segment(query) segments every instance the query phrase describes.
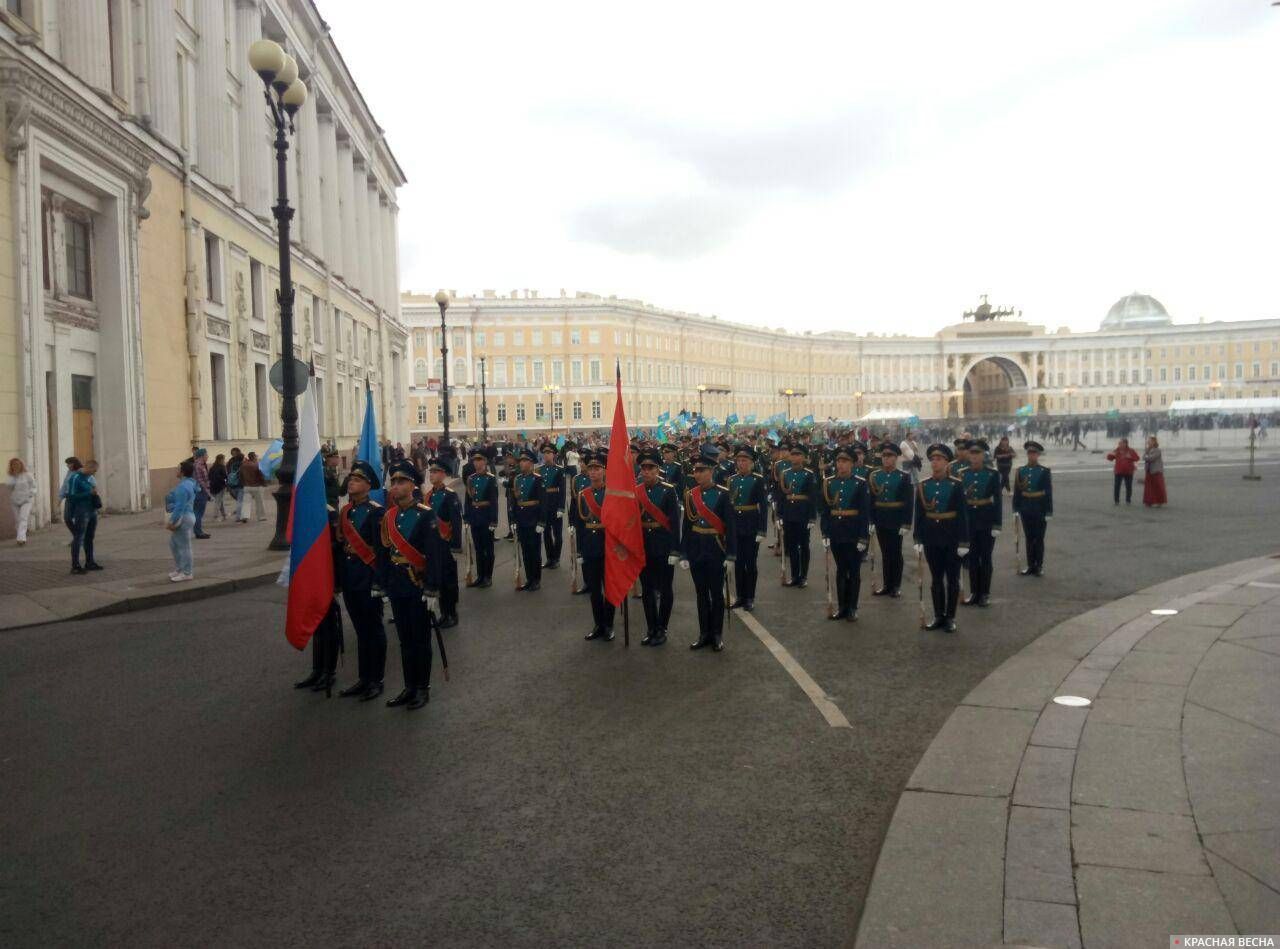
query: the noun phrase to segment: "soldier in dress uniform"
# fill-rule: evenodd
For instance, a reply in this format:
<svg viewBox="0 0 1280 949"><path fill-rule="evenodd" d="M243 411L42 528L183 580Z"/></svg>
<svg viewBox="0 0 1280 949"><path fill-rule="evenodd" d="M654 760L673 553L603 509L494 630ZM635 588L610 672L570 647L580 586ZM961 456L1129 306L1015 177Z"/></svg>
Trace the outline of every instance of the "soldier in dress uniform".
<svg viewBox="0 0 1280 949"><path fill-rule="evenodd" d="M554 569L558 567L563 545L563 523L566 500L565 470L556 464L556 450L554 445L548 444L542 448L543 464L536 470L543 480L544 516L544 526L543 539L546 551L546 569Z"/></svg>
<svg viewBox="0 0 1280 949"><path fill-rule="evenodd" d="M952 450L945 444L936 444L929 447L926 453L932 469L932 476L917 483L914 536L916 551L924 553L930 568L934 620L924 628L931 630L944 629L949 632L956 631L955 615L958 602L961 559L968 551L968 531L962 481L948 474L948 467L953 458Z"/></svg>
<svg viewBox="0 0 1280 949"><path fill-rule="evenodd" d="M605 551L605 534L602 521L602 509L606 491L605 482L606 456L602 453L589 453L584 460L590 484L577 495L572 511L572 520L577 538L579 564L582 568L584 587L590 595L594 626L584 638L588 640L602 639L609 641L614 638L613 625L615 606L604 597ZM625 446L619 446L614 450L626 450Z"/></svg>
<svg viewBox="0 0 1280 949"><path fill-rule="evenodd" d="M1044 557L1044 540L1047 528L1047 520L1053 516L1053 499L1051 470L1038 462L1044 448L1038 441L1028 441L1024 443L1028 463L1018 468L1015 474L1012 507L1015 518L1020 518L1027 543L1027 566L1021 571L1022 575L1042 576Z"/></svg>
<svg viewBox="0 0 1280 949"><path fill-rule="evenodd" d="M878 590L873 590L873 596L899 597L903 572L902 538L911 530L913 510L912 486L910 476L897 468L900 450L896 443L886 440L880 445L881 467L870 474L868 484L872 505L872 522L882 557L883 586Z"/></svg>
<svg viewBox="0 0 1280 949"><path fill-rule="evenodd" d="M800 588L806 587L810 556L810 530L814 523L816 515L817 478L812 470L805 467L806 455L803 447L797 443L790 447L790 464L782 474L782 515L785 552L790 566L791 578L785 585Z"/></svg>
<svg viewBox="0 0 1280 949"><path fill-rule="evenodd" d="M514 492L515 479L519 472L518 463L514 452L508 450L503 457L500 477L506 502L506 509L508 529L504 539L512 542L515 538L516 511L517 507Z"/></svg>
<svg viewBox="0 0 1280 949"><path fill-rule="evenodd" d="M781 515L784 497L783 476L790 467L790 460L786 453L788 447L781 443L772 447L772 458L768 467L767 478L767 485L772 514L777 522L775 532L775 542L771 547L777 556L781 556L784 544L781 527Z"/></svg>
<svg viewBox="0 0 1280 949"><path fill-rule="evenodd" d="M378 475L371 465L363 461L356 461L347 477L345 489L349 501L339 513L339 540L341 544L336 573L340 581L344 604L356 633L358 656L358 681L338 694L343 697L354 696L363 701L372 700L382 693L387 649L386 634L383 623L383 600L373 593L377 578L377 551L384 508L369 498L369 492L379 486Z"/></svg>
<svg viewBox="0 0 1280 949"><path fill-rule="evenodd" d="M471 453L473 472L467 479L464 517L470 528L476 562L476 578L468 585L479 588L487 588L491 586L495 557L494 546L498 517L498 483L496 478L488 472L488 457L478 449Z"/></svg>
<svg viewBox="0 0 1280 949"><path fill-rule="evenodd" d="M678 500L683 498L683 493L686 486L684 469L679 460L677 446L672 444L665 444L661 446L662 463L660 467L660 479L672 485L675 490Z"/></svg>
<svg viewBox="0 0 1280 949"><path fill-rule="evenodd" d="M572 490L570 494L570 502L568 506L568 527L573 541L575 559L580 555L581 534L576 527L576 500L584 489L590 486L591 481L586 469L586 462L591 453L584 448L582 455L582 470L572 480ZM588 595L590 592L584 584L578 588L572 590L572 595Z"/></svg>
<svg viewBox="0 0 1280 949"><path fill-rule="evenodd" d="M512 478L512 491L515 529L525 572L526 582L516 589L520 591L535 591L540 589L541 569L541 535L544 530L543 478L533 469L537 458L532 450L527 449L521 452L519 459L520 471Z"/></svg>
<svg viewBox="0 0 1280 949"><path fill-rule="evenodd" d="M714 482L721 487L727 487L730 479L733 475L736 469L734 459L728 455L727 451L722 451L718 457L718 461L714 473Z"/></svg>
<svg viewBox="0 0 1280 949"><path fill-rule="evenodd" d="M430 622L438 611L441 570L439 537L431 507L415 500L414 493L422 478L411 461L401 460L390 465L388 492L390 505L380 520L378 555L378 587L390 601L401 649L404 687L400 694L386 703L388 707L405 706L412 710L428 703L431 662Z"/></svg>
<svg viewBox="0 0 1280 949"><path fill-rule="evenodd" d="M999 472L987 462L989 445L983 438L971 441L969 464L962 476L970 532L970 549L968 560L970 583L970 595L963 601L965 605L987 606L989 602L990 586L993 573L993 553L996 537L1000 534L1002 526L1002 495Z"/></svg>
<svg viewBox="0 0 1280 949"><path fill-rule="evenodd" d="M872 469L868 462L868 446L860 440L855 440L852 444L853 464L851 472L853 476L868 480Z"/></svg>
<svg viewBox="0 0 1280 949"><path fill-rule="evenodd" d="M666 641L673 604L674 567L680 556L681 515L675 487L660 478L661 460L657 453L647 452L639 456L641 479L637 492L637 499L640 507L646 562L640 576L643 606L647 625L647 634L641 641L641 645L662 646Z"/></svg>
<svg viewBox="0 0 1280 949"><path fill-rule="evenodd" d="M859 596L862 558L868 547L870 519L870 495L866 479L854 474L855 453L841 448L835 454L835 476L824 480L821 486L821 530L824 548L830 548L836 564L835 586L838 608L828 619L856 621Z"/></svg>
<svg viewBox="0 0 1280 949"><path fill-rule="evenodd" d="M440 628L451 628L458 624L459 579L456 556L462 552L463 532L462 506L455 492L447 486L448 471L445 460L437 458L428 462L428 474L431 486L424 499L435 516L440 545L439 559L441 566L440 604L441 609Z"/></svg>
<svg viewBox="0 0 1280 949"><path fill-rule="evenodd" d="M953 477L960 478L968 465L968 453L971 441L966 437L961 437L953 440L953 459L948 466L948 473Z"/></svg>
<svg viewBox="0 0 1280 949"><path fill-rule="evenodd" d="M758 578L758 553L760 543L764 540L768 522L768 503L764 480L754 469L756 460L754 450L744 444L734 451L736 471L727 484L733 511L732 525L737 555L735 562L735 587L736 597L730 608L741 608L749 612L753 610Z"/></svg>
<svg viewBox="0 0 1280 949"><path fill-rule="evenodd" d="M694 584L699 622L699 637L689 648L696 650L708 646L719 653L723 648L723 629L725 614L724 590L726 581L725 564L736 560L736 536L731 527L732 507L728 490L714 484L716 450L708 445L693 463L693 473L696 484L685 493L685 520L682 538L683 559L680 566L690 570Z"/></svg>
<svg viewBox="0 0 1280 949"><path fill-rule="evenodd" d="M338 659L344 648L341 613L337 605L336 596L341 590L341 578L335 569L334 597L325 616L316 627L311 639L312 670L309 676L293 685L295 689L309 689L316 692L324 691L329 696L335 682ZM338 513L333 506L328 506L329 536L332 556L336 565L340 550L337 531Z"/></svg>

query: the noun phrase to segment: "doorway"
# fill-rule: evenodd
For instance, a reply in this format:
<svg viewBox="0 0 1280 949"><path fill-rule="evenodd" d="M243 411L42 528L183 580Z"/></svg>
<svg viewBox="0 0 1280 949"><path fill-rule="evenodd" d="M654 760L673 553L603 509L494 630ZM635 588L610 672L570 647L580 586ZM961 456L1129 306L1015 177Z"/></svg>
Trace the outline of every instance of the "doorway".
<svg viewBox="0 0 1280 949"><path fill-rule="evenodd" d="M94 439L93 377L73 374L71 378L72 412L72 453L82 461L86 462L95 458Z"/></svg>

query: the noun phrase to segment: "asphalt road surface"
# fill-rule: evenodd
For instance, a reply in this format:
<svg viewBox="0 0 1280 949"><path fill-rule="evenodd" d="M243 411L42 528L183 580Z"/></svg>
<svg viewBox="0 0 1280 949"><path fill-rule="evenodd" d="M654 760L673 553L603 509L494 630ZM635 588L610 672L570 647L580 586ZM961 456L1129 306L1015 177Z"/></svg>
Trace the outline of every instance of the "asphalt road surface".
<svg viewBox="0 0 1280 949"><path fill-rule="evenodd" d="M903 600L863 599L859 624L827 623L820 546L807 591L781 589L766 550L755 616L832 699L852 727L832 728L771 653L735 618L723 654L691 653L693 608L689 576L680 570L671 642L659 650L638 647L642 613L633 602L633 647L582 641L590 622L586 598L569 598L567 570L546 573L540 593L511 591L511 545L502 543L495 588L464 593L461 626L448 633L452 683L434 672L431 705L415 713L291 690L310 667L282 638L283 590L273 587L142 613L14 631L0 637L0 939L5 946L128 945L735 946L840 946L849 943L886 826L912 767L956 703L998 663L1062 619L1163 579L1279 548L1280 468L1265 468L1263 482L1242 482L1240 467L1170 468L1171 508L1113 507L1106 472L1061 472L1043 579L1014 577L1011 531L999 538L992 607L962 610L958 635L919 631L912 564ZM389 622L388 696L400 686L398 652ZM349 636L341 684L354 680L354 637Z"/></svg>

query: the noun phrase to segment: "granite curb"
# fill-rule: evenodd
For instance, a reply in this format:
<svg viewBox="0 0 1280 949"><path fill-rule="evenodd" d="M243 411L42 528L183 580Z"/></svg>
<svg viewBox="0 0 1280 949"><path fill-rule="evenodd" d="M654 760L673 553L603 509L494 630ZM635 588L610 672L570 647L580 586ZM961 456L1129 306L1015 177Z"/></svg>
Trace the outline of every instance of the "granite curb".
<svg viewBox="0 0 1280 949"><path fill-rule="evenodd" d="M1166 581L1063 622L1008 659L965 697L930 744L902 793L880 852L855 939L856 947L983 946L1095 947L1163 944L1171 933L1273 933L1280 924L1280 709L1273 683L1280 674L1280 562L1256 557ZM1063 694L1090 700L1083 708L1054 703Z"/></svg>

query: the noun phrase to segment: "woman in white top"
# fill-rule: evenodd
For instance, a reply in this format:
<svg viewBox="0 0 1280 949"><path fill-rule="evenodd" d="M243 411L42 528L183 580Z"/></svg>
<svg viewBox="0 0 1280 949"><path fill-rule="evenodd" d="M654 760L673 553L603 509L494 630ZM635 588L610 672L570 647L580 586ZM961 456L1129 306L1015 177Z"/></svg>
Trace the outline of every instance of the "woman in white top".
<svg viewBox="0 0 1280 949"><path fill-rule="evenodd" d="M17 543L22 546L26 544L30 513L35 498L36 484L33 475L27 471L22 459L12 458L8 465L8 485L10 492L10 500L13 510L17 533Z"/></svg>

